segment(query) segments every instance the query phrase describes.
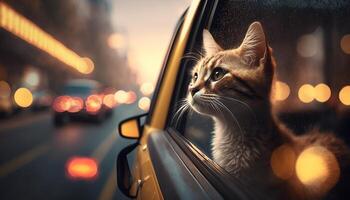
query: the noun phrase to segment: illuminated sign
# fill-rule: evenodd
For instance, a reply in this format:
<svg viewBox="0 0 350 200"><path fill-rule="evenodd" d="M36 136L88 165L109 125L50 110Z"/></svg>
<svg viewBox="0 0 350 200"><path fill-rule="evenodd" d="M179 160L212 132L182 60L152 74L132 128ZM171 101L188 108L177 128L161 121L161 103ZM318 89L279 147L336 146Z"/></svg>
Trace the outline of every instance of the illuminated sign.
<svg viewBox="0 0 350 200"><path fill-rule="evenodd" d="M57 59L80 72L84 74L88 74L92 72L94 68L94 64L89 58L85 58L81 57L73 51L66 47L61 42L57 40L52 36L44 31L39 27L32 22L21 15L4 3L0 1L0 27L8 31L36 47L46 52Z"/></svg>

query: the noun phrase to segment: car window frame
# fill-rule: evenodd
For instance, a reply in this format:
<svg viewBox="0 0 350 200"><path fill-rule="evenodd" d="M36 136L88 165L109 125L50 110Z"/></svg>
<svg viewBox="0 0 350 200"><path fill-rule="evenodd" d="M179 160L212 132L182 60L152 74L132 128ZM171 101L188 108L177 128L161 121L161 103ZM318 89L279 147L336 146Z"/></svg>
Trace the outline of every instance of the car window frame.
<svg viewBox="0 0 350 200"><path fill-rule="evenodd" d="M162 67L160 71L159 77L153 94L151 99L152 99L148 113L149 113L147 117L146 118L145 124L150 124L152 119L155 107L157 101L155 100L158 98L161 86L164 79L165 70L167 65L168 65L169 57L171 54L174 48L173 48L176 42L179 35L179 33L183 25L185 18L187 11L188 13L188 7L181 16L176 25L174 29L174 34L173 34L171 39L165 56L163 62ZM142 138L142 133L141 136Z"/></svg>
<svg viewBox="0 0 350 200"><path fill-rule="evenodd" d="M199 13L196 14L195 21L198 23L193 24L189 38L188 42L187 42L185 51L184 52L184 56L186 53L193 52L198 35L203 33L199 31L205 28L210 28L212 20L214 16L217 5L220 0L203 0L203 6ZM177 74L176 83L182 83L176 85L173 91L173 95L171 100L170 107L167 120L166 119L165 127L171 127L173 118L173 115L172 115L177 107L177 101L182 94L184 90L187 86L184 84L182 84L185 79L188 75L186 73L188 69L186 67L191 60L187 59L182 59L180 66L179 72ZM183 126L179 129L183 132Z"/></svg>
<svg viewBox="0 0 350 200"><path fill-rule="evenodd" d="M212 186L225 198L232 198L234 196L239 199L254 199L247 189L243 185L239 180L234 178L228 174L229 173L208 157L193 144L180 133L180 131L184 131L184 126L177 130L176 131L172 125L172 115L177 107L176 103L179 98L183 94L186 84L182 84L188 76L188 68L186 68L190 61L186 59L183 59L177 76L176 83L182 83L176 85L173 91L173 94L165 126L166 132L170 137L169 141L174 143L179 146L181 150L189 159L189 163L185 164L189 166L194 165L207 179ZM198 38L198 34L201 34L203 29L205 28L209 29L216 11L219 0L206 0L203 7L196 16L195 20L197 23L193 25L188 42L187 43L184 55L189 52L192 52L195 47Z"/></svg>

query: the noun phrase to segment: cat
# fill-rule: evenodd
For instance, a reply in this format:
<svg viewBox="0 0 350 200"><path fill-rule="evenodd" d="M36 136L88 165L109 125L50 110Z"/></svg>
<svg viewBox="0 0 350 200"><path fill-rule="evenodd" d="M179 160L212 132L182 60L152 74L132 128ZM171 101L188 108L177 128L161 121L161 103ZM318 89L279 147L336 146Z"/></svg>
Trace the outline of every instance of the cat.
<svg viewBox="0 0 350 200"><path fill-rule="evenodd" d="M308 148L322 148L336 158L330 161L325 158L329 171L340 169L339 173L348 165L349 155L348 147L331 133L327 134L314 130L302 136L297 136L279 122L273 113L270 98L273 83L276 64L272 54L272 50L268 45L263 28L260 22L253 22L248 29L242 43L238 48L225 50L220 47L208 30L203 30L203 44L204 56L198 60L192 71L192 79L188 87L188 93L186 101L190 108L199 114L211 117L214 123L214 129L212 141L212 152L213 160L230 174L247 182L251 185L259 185L267 190L279 185L285 185L289 199L315 199L320 198L330 190L336 183L337 179L326 177L326 181L310 184L303 183L297 176L295 168L298 156ZM285 162L289 163L288 169L282 169L289 177L278 177L272 166L286 166ZM277 163L271 164L272 156L278 159L274 159ZM292 152L292 154L283 154L283 152ZM335 173L327 176L337 176Z"/></svg>

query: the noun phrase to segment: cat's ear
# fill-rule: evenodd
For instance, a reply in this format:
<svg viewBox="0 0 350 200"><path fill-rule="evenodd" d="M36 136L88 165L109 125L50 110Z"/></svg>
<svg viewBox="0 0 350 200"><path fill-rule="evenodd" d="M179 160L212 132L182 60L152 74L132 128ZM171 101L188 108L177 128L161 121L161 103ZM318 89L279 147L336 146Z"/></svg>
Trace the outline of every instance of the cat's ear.
<svg viewBox="0 0 350 200"><path fill-rule="evenodd" d="M253 22L249 27L244 39L240 47L240 54L242 62L247 65L252 67L255 66L259 66L261 61L265 59L267 47L266 42L265 35L262 26L259 22Z"/></svg>
<svg viewBox="0 0 350 200"><path fill-rule="evenodd" d="M205 56L211 56L219 52L220 51L222 51L222 49L216 42L210 32L206 29L204 29L203 32L203 47L205 52Z"/></svg>

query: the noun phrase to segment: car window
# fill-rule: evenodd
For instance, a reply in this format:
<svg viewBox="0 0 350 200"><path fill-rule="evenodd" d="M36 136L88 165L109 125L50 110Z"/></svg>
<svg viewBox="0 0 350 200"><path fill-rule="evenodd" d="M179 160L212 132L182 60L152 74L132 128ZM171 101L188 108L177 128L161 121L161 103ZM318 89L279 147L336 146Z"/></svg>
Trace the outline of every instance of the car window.
<svg viewBox="0 0 350 200"><path fill-rule="evenodd" d="M86 86L78 86L72 85L68 85L64 87L62 93L68 95L87 95L91 94L94 89L92 87Z"/></svg>
<svg viewBox="0 0 350 200"><path fill-rule="evenodd" d="M215 93L214 89L202 90L205 86L196 87L197 79L203 78L203 85L226 76L228 63L235 63L234 59L222 61L214 60L217 54L213 54L212 59L202 60L206 55L202 34L197 34L195 47L184 55L182 66L184 70L183 77L177 86L181 93L180 97L174 100L174 109L171 115L170 125L213 160L219 160L232 176L246 172L250 173L247 177L255 182L265 182L251 176L271 178L293 185L296 193L312 188L313 192L302 193L308 197L327 198L332 195L348 195L346 191L340 189L348 172L335 170L330 176L338 177L331 180L315 172L328 165L311 161L317 153L309 157L304 156L312 151L318 152L314 146L320 146L322 153L321 159L329 160L326 154L335 159L333 163L341 168L347 161L332 148L340 144L342 155L348 155L349 127L346 122L349 118L349 75L347 67L350 62L350 29L347 24L350 13L350 6L346 3L327 1L310 3L301 1L287 2L266 1L258 3L254 1L225 1L218 4L209 29L212 39L207 35L211 48L216 45L220 47L216 52L242 47L241 54L237 53L240 62L245 62L243 58L250 47L243 46L242 42L247 41L249 30L254 32L256 28L252 23L257 21L261 24L267 42L272 49L264 51L260 58L267 63L277 63L275 67L266 68L263 75L265 83L257 81L258 71L245 68L235 74L234 92L216 92L222 96L235 93L238 98L222 97L224 103L209 103L213 98L208 97L202 101L203 107L198 106L197 111L188 105L188 95L200 93L204 94ZM272 129L265 129L265 118L277 118L276 125L288 127L289 131L281 130L292 134L298 140L291 145L285 140L281 143L268 139L270 135L263 133L258 137L267 143L249 142L241 148L226 149L227 145L237 146L256 139L256 135L247 137L233 134L226 137L219 134L231 126L237 131L247 135L251 132L264 127L263 131ZM272 152L257 154L257 161L266 154L268 163L259 163L232 159L228 161L227 156L244 156L240 151L252 155L255 148L260 149L259 145L264 145ZM264 98L266 88L270 84L266 77L271 77L271 96L267 97L270 105L266 110L254 106L258 98ZM224 68L209 72L201 77L202 69L193 70L196 63L203 61L202 67ZM230 118L223 124L215 123L220 117L214 113L218 110ZM329 182L318 187L312 176L322 177ZM250 67L260 66L260 60L255 64L245 64ZM210 65L210 61L220 63L224 66ZM309 172L304 171L310 165L314 165ZM268 53L273 55L272 60L267 59ZM244 151L250 144L252 151ZM292 180L298 180L298 184L291 184ZM231 102L232 109L224 102ZM238 161L242 166L230 163ZM263 192L272 189L262 188ZM268 70L275 71L274 76ZM272 174L262 176L264 172ZM231 169L237 165L239 169ZM189 89L192 83L194 89ZM256 53L252 59L260 54ZM251 113L255 113L255 120ZM296 185L302 188L295 189ZM289 160L294 160L288 164Z"/></svg>

